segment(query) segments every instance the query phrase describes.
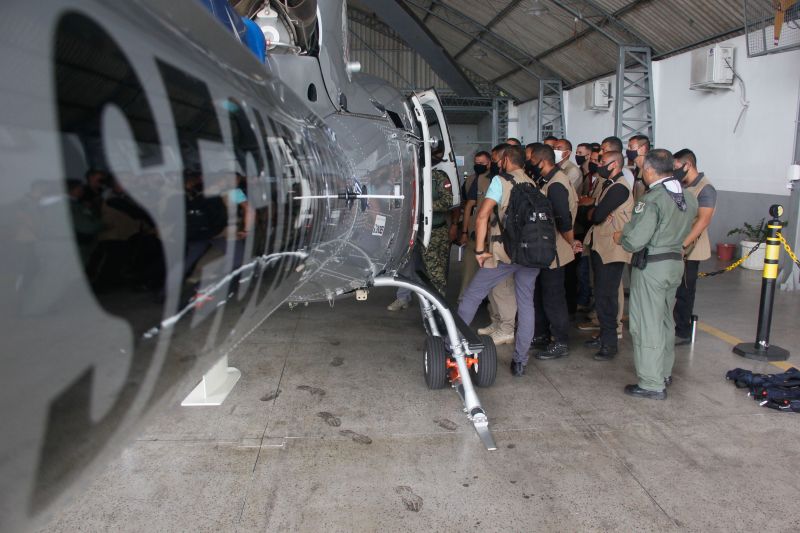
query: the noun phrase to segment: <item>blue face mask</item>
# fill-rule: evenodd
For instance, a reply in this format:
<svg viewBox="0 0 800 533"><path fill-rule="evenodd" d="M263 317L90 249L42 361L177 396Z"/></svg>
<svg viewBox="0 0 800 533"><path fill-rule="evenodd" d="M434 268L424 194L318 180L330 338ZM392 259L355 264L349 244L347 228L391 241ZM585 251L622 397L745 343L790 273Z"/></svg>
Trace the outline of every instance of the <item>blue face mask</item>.
<svg viewBox="0 0 800 533"><path fill-rule="evenodd" d="M626 156L630 161L634 161L638 156L638 151L636 150L632 150L628 149L627 151L626 149Z"/></svg>

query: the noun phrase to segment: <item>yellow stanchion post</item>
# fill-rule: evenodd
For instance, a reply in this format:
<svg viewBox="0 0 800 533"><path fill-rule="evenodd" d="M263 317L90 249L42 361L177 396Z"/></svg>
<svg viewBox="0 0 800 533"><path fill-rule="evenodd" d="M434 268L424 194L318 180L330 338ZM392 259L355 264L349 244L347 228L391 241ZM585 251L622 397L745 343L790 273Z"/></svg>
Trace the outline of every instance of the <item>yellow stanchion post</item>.
<svg viewBox="0 0 800 533"><path fill-rule="evenodd" d="M768 234L765 255L757 330L757 335L755 343L741 343L734 347L733 352L745 358L763 361L782 361L788 359L790 353L785 349L769 344L769 340L775 289L777 281L781 242L778 234L782 227L780 218L783 214L783 206L775 204L770 207L770 214L772 218L768 224Z"/></svg>

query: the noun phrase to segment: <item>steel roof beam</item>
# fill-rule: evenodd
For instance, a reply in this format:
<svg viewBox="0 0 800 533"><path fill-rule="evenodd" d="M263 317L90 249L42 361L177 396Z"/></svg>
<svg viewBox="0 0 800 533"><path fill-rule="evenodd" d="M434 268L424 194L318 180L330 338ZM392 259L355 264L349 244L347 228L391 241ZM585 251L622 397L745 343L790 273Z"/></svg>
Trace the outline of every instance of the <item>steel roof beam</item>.
<svg viewBox="0 0 800 533"><path fill-rule="evenodd" d="M546 57L574 43L592 33L595 29L590 26L575 35L534 56L537 60L541 61ZM634 0L612 13L612 16L618 17L639 6L653 0ZM522 70L518 67L516 67L489 81L491 83L497 83L516 74Z"/></svg>
<svg viewBox="0 0 800 533"><path fill-rule="evenodd" d="M563 10L580 20L617 45L645 45L655 50L651 43L646 40L628 25L621 21L613 14L606 11L592 0L582 0L593 9L609 23L634 38L636 42L627 42L619 39L599 25L593 22L579 11L572 7L562 0L550 0Z"/></svg>
<svg viewBox="0 0 800 533"><path fill-rule="evenodd" d="M482 37L498 23L502 21L512 10L522 2L522 0L512 0L494 17L486 24L486 29L480 31L477 36ZM475 44L476 40L473 38L470 42L453 56L457 60Z"/></svg>
<svg viewBox="0 0 800 533"><path fill-rule="evenodd" d="M507 46L526 58L527 64L520 60L512 56L502 49L480 37L474 35L437 13L431 13L435 18L457 31L469 37L474 39L479 43L509 61L517 65L520 69L538 80L544 77L557 77L559 76L548 67L518 48L516 45L497 35L494 36L504 45ZM444 3L437 4L445 10L458 16L462 19L469 22L481 30L491 31L475 20ZM430 10L412 0L406 0L406 3L420 9L430 13ZM543 69L546 73L540 74L528 68L534 64Z"/></svg>
<svg viewBox="0 0 800 533"><path fill-rule="evenodd" d="M391 21L393 30L413 49L422 57L445 83L456 92L463 95L479 95L477 90L463 72L457 63L427 27L405 3L399 1L373 0L361 0L364 4L378 15L384 22Z"/></svg>

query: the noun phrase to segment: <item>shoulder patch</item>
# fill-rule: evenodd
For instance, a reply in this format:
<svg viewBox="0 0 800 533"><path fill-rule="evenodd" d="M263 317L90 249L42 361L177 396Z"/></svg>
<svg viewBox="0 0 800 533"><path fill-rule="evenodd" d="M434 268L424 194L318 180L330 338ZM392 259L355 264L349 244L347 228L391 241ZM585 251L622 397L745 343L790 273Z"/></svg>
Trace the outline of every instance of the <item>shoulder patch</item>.
<svg viewBox="0 0 800 533"><path fill-rule="evenodd" d="M635 213L639 214L643 212L646 204L642 201L638 202L634 209Z"/></svg>

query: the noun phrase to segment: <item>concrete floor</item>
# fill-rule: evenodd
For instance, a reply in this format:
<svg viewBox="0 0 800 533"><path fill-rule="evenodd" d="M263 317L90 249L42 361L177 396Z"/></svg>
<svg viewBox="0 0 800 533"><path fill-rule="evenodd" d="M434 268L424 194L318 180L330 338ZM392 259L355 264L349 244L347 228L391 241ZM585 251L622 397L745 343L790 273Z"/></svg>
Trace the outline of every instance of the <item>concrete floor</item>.
<svg viewBox="0 0 800 533"><path fill-rule="evenodd" d="M574 330L571 356L551 362L532 361L525 377L513 380L507 368L512 348L499 347L500 367L495 386L479 391L500 449L487 453L463 413L453 390L428 391L423 382L420 356L424 337L415 308L394 315L383 308L393 299L391 290L372 290L369 302L341 301L332 311L326 303L278 312L230 357L244 374L224 406L216 408L171 408L162 413L45 531L460 531L800 531L799 415L763 409L723 378L726 371L737 366L770 372L778 368L733 356L725 334L700 332L694 348L678 348L674 383L665 402L629 398L621 392L625 384L635 382L628 333L615 362L597 363L580 343L589 335ZM704 323L749 341L754 338L760 280L758 273L740 271L700 282L697 311ZM800 355L800 295L778 294L772 341Z"/></svg>

